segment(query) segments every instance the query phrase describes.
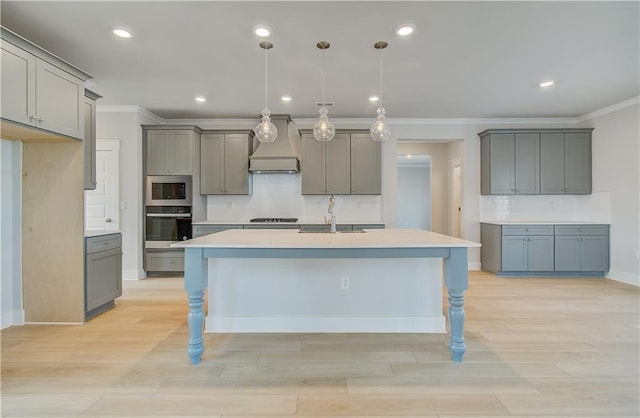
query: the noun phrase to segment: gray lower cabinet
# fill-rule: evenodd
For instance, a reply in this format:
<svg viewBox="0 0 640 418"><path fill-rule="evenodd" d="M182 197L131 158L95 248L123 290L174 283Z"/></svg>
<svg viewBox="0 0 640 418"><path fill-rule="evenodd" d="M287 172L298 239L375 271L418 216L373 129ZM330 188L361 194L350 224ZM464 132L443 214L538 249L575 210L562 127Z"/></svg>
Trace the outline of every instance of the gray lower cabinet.
<svg viewBox="0 0 640 418"><path fill-rule="evenodd" d="M184 272L184 249L147 249L145 252L145 270L148 272Z"/></svg>
<svg viewBox="0 0 640 418"><path fill-rule="evenodd" d="M487 223L481 223L481 257L482 269L501 275L538 275L587 273L599 275L609 270L609 238L607 225L503 225Z"/></svg>
<svg viewBox="0 0 640 418"><path fill-rule="evenodd" d="M120 233L111 234L85 238L85 319L89 319L112 307L116 298L122 295L122 246Z"/></svg>
<svg viewBox="0 0 640 418"><path fill-rule="evenodd" d="M355 231L359 231L367 229L385 229L385 224L353 224L352 226L352 230Z"/></svg>
<svg viewBox="0 0 640 418"><path fill-rule="evenodd" d="M597 272L609 270L609 229L607 225L590 225L570 226L564 225L555 227L555 271L562 271Z"/></svg>
<svg viewBox="0 0 640 418"><path fill-rule="evenodd" d="M245 224L243 229L299 229L299 225L295 223L289 223L291 224L283 223L264 223L266 224L258 223L254 223L250 224Z"/></svg>
<svg viewBox="0 0 640 418"><path fill-rule="evenodd" d="M214 133L206 132L201 135L200 156L201 160L200 185L200 194L205 195L247 195L251 194L249 178L249 157L251 152L253 137L253 132L241 131L243 132L220 132Z"/></svg>
<svg viewBox="0 0 640 418"><path fill-rule="evenodd" d="M301 224L299 229L303 232L330 232L330 225L326 224ZM352 224L336 224L336 232L348 232L352 231Z"/></svg>
<svg viewBox="0 0 640 418"><path fill-rule="evenodd" d="M243 225L235 224L196 224L192 226L192 234L193 238L195 238L219 232L230 229L243 229Z"/></svg>

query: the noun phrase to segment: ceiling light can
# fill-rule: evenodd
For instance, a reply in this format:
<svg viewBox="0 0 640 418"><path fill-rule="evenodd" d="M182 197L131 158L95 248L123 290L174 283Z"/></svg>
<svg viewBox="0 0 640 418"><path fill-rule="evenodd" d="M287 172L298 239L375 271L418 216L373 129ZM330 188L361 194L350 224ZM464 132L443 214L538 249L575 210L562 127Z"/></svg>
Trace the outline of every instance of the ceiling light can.
<svg viewBox="0 0 640 418"><path fill-rule="evenodd" d="M111 33L118 37L126 39L132 38L133 37L133 33L128 29L123 27L117 26L112 26L110 29Z"/></svg>
<svg viewBox="0 0 640 418"><path fill-rule="evenodd" d="M257 25L252 28L253 33L258 36L261 37L266 37L270 36L271 32L271 30L268 26L264 25Z"/></svg>
<svg viewBox="0 0 640 418"><path fill-rule="evenodd" d="M407 36L414 32L416 28L415 24L409 23L404 23L402 24L397 26L395 30L396 34L400 36Z"/></svg>
<svg viewBox="0 0 640 418"><path fill-rule="evenodd" d="M540 83L539 82L539 87L549 87L555 84L556 83L552 80L547 80L549 81L544 81Z"/></svg>

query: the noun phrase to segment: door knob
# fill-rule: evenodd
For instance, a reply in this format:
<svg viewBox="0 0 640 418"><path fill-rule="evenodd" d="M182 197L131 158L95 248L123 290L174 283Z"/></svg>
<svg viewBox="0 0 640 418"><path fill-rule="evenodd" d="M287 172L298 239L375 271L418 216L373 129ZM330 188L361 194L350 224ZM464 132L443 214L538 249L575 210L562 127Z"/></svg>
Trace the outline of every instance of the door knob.
<svg viewBox="0 0 640 418"><path fill-rule="evenodd" d="M111 223L112 221L112 219L110 218L106 218L105 221L107 223Z"/></svg>

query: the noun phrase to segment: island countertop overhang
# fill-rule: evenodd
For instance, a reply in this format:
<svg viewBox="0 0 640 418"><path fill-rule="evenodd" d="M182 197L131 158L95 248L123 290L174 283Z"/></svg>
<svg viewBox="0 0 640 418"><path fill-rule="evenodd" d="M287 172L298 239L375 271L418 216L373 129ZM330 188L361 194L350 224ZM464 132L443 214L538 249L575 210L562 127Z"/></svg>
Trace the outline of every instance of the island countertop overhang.
<svg viewBox="0 0 640 418"><path fill-rule="evenodd" d="M297 230L276 229L264 230L257 229L253 230L234 229L219 232L185 241L172 244L171 246L177 248L322 248L438 248L447 247L451 248L462 247L468 248L481 247L480 243L465 240L424 230L412 229L374 229L363 232L341 233L301 233Z"/></svg>

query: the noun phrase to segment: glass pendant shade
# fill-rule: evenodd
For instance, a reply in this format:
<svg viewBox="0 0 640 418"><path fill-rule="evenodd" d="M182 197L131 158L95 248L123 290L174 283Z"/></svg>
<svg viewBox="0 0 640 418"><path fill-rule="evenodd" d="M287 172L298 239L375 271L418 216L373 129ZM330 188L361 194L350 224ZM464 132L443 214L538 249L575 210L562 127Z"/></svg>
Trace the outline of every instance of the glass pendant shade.
<svg viewBox="0 0 640 418"><path fill-rule="evenodd" d="M373 140L381 142L388 140L391 136L391 131L389 125L386 120L385 113L385 109L381 107L377 109L377 114L376 121L372 125L370 129L370 135Z"/></svg>
<svg viewBox="0 0 640 418"><path fill-rule="evenodd" d="M327 116L329 110L323 105L320 110L320 116L318 120L315 124L313 128L313 135L316 140L321 141L330 141L335 135L335 128Z"/></svg>
<svg viewBox="0 0 640 418"><path fill-rule="evenodd" d="M313 128L313 135L316 140L324 142L329 141L335 136L335 127L330 121L328 115L328 111L325 100L325 85L324 62L324 51L330 47L329 43L325 41L321 41L317 43L316 47L322 51L322 101L320 111L319 109L320 116Z"/></svg>
<svg viewBox="0 0 640 418"><path fill-rule="evenodd" d="M261 142L274 142L278 134L277 128L271 121L270 115L270 111L266 108L262 112L262 116L261 121L254 130L257 139Z"/></svg>
<svg viewBox="0 0 640 418"><path fill-rule="evenodd" d="M276 139L278 132L276 127L271 121L270 115L271 113L267 105L267 97L268 75L267 68L268 70L267 51L273 47L273 45L270 41L263 41L258 45L265 50L265 107L262 111L262 116L261 121L254 130L255 131L255 135L259 142L272 142Z"/></svg>
<svg viewBox="0 0 640 418"><path fill-rule="evenodd" d="M382 106L382 50L388 46L387 42L383 41L379 41L374 44L374 47L380 51L380 84L379 105L376 118L370 129L370 137L375 141L382 142L388 140L391 136L391 130L388 122L386 121L385 110Z"/></svg>

